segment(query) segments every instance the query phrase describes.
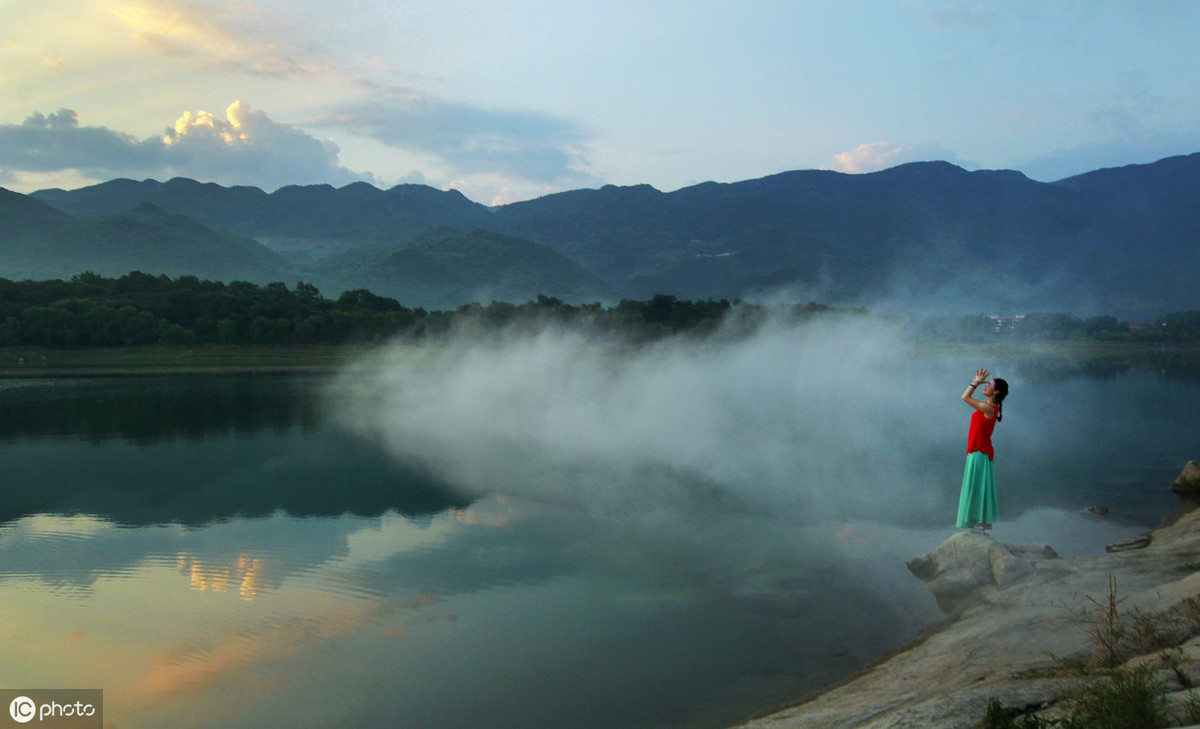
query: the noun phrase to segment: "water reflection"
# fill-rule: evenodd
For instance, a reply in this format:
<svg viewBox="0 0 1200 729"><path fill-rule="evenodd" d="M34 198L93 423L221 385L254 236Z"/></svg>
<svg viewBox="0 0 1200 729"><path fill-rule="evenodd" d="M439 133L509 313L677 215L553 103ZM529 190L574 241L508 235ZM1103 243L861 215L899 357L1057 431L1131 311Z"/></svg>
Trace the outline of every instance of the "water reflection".
<svg viewBox="0 0 1200 729"><path fill-rule="evenodd" d="M351 514L376 515L392 510L408 514L431 514L470 503L463 497L422 472L396 464L373 445L320 421L319 379L275 377L187 378L173 377L24 382L0 388L0 410L14 417L0 420L0 451L7 483L15 485L0 494L0 523L36 513L91 514L126 525L173 523L198 525L235 516L265 516L280 510L295 516ZM161 423L164 427L156 436L147 435Z"/></svg>
<svg viewBox="0 0 1200 729"><path fill-rule="evenodd" d="M1200 360L1194 357L1163 353L1143 353L1135 355L1085 356L1069 357L1063 356L1028 358L1015 363L1030 382L1041 385L1052 384L1081 379L1108 381L1132 374L1143 374L1179 383L1200 383Z"/></svg>
<svg viewBox="0 0 1200 729"><path fill-rule="evenodd" d="M1006 498L1017 514L1044 506L1080 511L1093 504L1109 507L1109 519L1153 526L1181 506L1168 488L1188 460L1196 456L1195 413L1200 404L1200 361L1178 357L1125 357L1095 361L1054 358L1014 361L1008 367L1016 374L1013 394L1007 402L1003 435L1004 457L996 465L1003 470Z"/></svg>
<svg viewBox="0 0 1200 729"><path fill-rule="evenodd" d="M317 399L311 395L322 383L320 378L235 375L117 378L0 380L0 441L67 435L95 443L118 437L139 444L149 444L181 438L196 439L214 435L316 427L321 419Z"/></svg>
<svg viewBox="0 0 1200 729"><path fill-rule="evenodd" d="M56 683L105 687L108 716L121 727L286 727L303 717L313 726L717 727L836 679L873 658L937 615L930 598L894 557L929 549L945 532L866 522L845 522L795 531L789 523L734 518L705 522L706 540L635 519L602 522L570 508L493 496L431 517L415 518L391 512L376 516L234 518L201 528L165 525L124 528L94 517L29 516L0 528L1 645L13 659L0 668L0 679L17 687L52 677ZM1043 510L1013 532L1040 533L1050 522L1071 527L1081 547L1121 533L1073 514Z"/></svg>
<svg viewBox="0 0 1200 729"><path fill-rule="evenodd" d="M884 599L872 585L863 545L832 534L803 534L793 550L773 548L786 525L723 524L709 547L632 521L614 525L556 505L521 503L497 496L420 520L391 512L375 517L231 519L202 528L164 525L128 529L94 517L29 516L0 528L0 592L5 598L0 637L8 655L21 657L0 670L0 680L23 686L45 674L66 685L102 685L111 717L122 726L293 726L298 712L320 726L682 726L696 710L698 725L715 726L744 714L747 698L757 707L854 667L895 640L897 604L907 604L909 628L927 620L925 596L910 588ZM834 557L800 548L812 539L846 544L853 555ZM714 543L739 537L746 550L734 555ZM849 619L862 622L851 635L832 630Z"/></svg>
<svg viewBox="0 0 1200 729"><path fill-rule="evenodd" d="M284 692L284 706L343 668L323 656L349 640L396 640L412 624L420 630L438 615L437 603L458 593L480 590L519 576L463 567L473 577L453 585L432 578L425 560L469 562L476 543L490 544L511 518L503 502L492 500L474 507L470 519L453 510L420 520L390 512L377 517L235 519L198 529L172 525L127 529L94 517L30 516L0 528L0 589L6 608L0 616L0 637L9 658L0 676L9 685L32 685L39 676L54 675L56 684L104 686L111 717L122 726L212 726L219 715L242 726L264 725L244 720L264 697L309 670L316 675ZM431 556L442 551L457 552L452 559ZM271 726L292 725L280 716Z"/></svg>
<svg viewBox="0 0 1200 729"><path fill-rule="evenodd" d="M5 480L0 503L0 684L103 687L110 721L122 727L463 727L719 727L837 679L906 640L938 615L932 599L902 564L946 538L961 467L962 414L949 395L945 442L920 452L923 498L881 515L878 503L846 503L828 518L814 518L757 497L750 482L741 500L685 473L636 473L607 501L568 498L580 485L566 476L556 487L563 497L494 492L473 500L327 422L320 401L320 378L153 378L0 384L0 399L13 414L58 397L57 415L34 415L7 425L0 440ZM1192 446L1196 391L1137 368L1046 378L1013 362L1015 393L1002 463L1004 521L996 533L1008 541L1049 542L1062 554L1086 554L1152 526L1169 507L1149 505L1179 471L1178 451ZM145 437L149 423L169 414L198 414L200 424L163 424L164 435ZM1085 514L1082 507L1103 497L1114 508L1108 518ZM1096 418L1110 408L1121 417Z"/></svg>

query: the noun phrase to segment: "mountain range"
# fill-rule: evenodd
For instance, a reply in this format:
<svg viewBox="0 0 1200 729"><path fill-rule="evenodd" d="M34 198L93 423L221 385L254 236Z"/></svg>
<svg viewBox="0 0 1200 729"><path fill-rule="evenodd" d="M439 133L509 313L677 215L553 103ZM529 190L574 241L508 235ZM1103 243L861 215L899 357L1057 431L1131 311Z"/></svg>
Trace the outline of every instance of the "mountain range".
<svg viewBox="0 0 1200 729"><path fill-rule="evenodd" d="M1200 263L1200 153L1139 165L1099 170L1051 183L1036 182L1015 171L969 171L945 162L911 163L867 175L800 170L736 183L709 182L665 193L646 185L577 190L492 208L472 202L457 192L410 184L382 190L369 185L285 187L271 194L252 187L226 187L179 178L165 182L118 180L70 191L55 189L24 195L0 189L0 278L56 278L87 270L112 276L133 270L227 280L311 282L327 296L362 287L410 306L448 308L472 301L526 301L542 294L574 302L609 301L666 293L685 298L779 297L802 301L969 313L1064 311L1134 317L1200 307L1200 293L1190 274Z"/></svg>

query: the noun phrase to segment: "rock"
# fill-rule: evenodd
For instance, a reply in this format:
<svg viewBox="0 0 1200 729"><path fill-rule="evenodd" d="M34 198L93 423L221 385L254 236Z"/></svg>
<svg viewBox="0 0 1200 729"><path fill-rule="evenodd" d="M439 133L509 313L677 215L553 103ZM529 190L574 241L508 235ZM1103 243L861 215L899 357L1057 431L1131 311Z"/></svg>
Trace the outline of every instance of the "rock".
<svg viewBox="0 0 1200 729"><path fill-rule="evenodd" d="M1109 508L1104 505L1094 505L1086 507L1085 511L1099 516L1103 516L1109 514Z"/></svg>
<svg viewBox="0 0 1200 729"><path fill-rule="evenodd" d="M1062 675L1064 665L1084 665L1097 659L1096 614L1112 594L1131 628L1145 621L1157 631L1179 625L1194 636L1170 635L1168 645L1178 646L1165 653L1157 648L1139 657L1122 653L1120 659L1131 666L1144 664L1153 669L1171 668L1177 678L1164 682L1163 691L1200 683L1200 627L1190 618L1200 586L1200 511L1187 513L1153 531L1144 549L1049 559L1048 548L999 544L981 534L959 534L909 563L910 570L929 584L956 573L961 585L976 582L976 606L949 617L908 647L888 656L846 681L789 706L740 724L741 729L827 729L834 726L861 729L955 729L978 726L992 697L1005 708L1023 713L1033 711L1048 721L1068 710L1068 701L1091 676ZM1008 569L1005 552L1013 557L1014 575L998 585L994 571L989 585L983 563ZM1196 694L1167 693L1168 704L1186 710ZM1016 578L1022 561L1032 564L1032 571ZM1176 725L1191 718L1190 712L1178 714Z"/></svg>
<svg viewBox="0 0 1200 729"><path fill-rule="evenodd" d="M1179 477L1175 481L1170 488L1175 492L1196 495L1200 495L1200 462L1191 459L1185 466Z"/></svg>
<svg viewBox="0 0 1200 729"><path fill-rule="evenodd" d="M1194 722L1194 706L1196 699L1196 693L1190 689L1168 692L1160 698L1160 710L1168 723L1161 726L1176 726L1185 729L1196 726Z"/></svg>
<svg viewBox="0 0 1200 729"><path fill-rule="evenodd" d="M951 615L961 612L983 598L979 591L985 588L1001 589L1034 570L1034 561L1041 559L1050 559L1058 556L1049 545L1016 545L997 542L988 536L972 532L963 532L954 535L930 552L913 558L906 563L910 572L923 581L936 598L939 608Z"/></svg>
<svg viewBox="0 0 1200 729"><path fill-rule="evenodd" d="M1200 661L1186 661L1180 665L1178 670L1181 677L1191 688L1200 685Z"/></svg>
<svg viewBox="0 0 1200 729"><path fill-rule="evenodd" d="M1145 548L1151 542L1152 536L1149 534L1144 534L1135 537L1110 544L1105 547L1106 551L1110 553Z"/></svg>
<svg viewBox="0 0 1200 729"><path fill-rule="evenodd" d="M1184 686L1179 675L1175 670L1167 668L1157 670L1153 674L1153 679L1162 693L1167 693L1184 690Z"/></svg>

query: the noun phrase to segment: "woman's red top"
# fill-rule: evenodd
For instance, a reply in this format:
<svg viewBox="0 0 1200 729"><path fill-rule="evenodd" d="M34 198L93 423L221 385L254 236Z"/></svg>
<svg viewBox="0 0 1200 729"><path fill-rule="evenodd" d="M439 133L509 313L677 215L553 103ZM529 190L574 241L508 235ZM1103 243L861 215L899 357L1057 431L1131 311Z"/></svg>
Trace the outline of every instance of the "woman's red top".
<svg viewBox="0 0 1200 729"><path fill-rule="evenodd" d="M997 421L997 417L987 418L983 412L976 409L971 418L968 439L967 454L978 451L987 455L991 461L994 455L991 437Z"/></svg>

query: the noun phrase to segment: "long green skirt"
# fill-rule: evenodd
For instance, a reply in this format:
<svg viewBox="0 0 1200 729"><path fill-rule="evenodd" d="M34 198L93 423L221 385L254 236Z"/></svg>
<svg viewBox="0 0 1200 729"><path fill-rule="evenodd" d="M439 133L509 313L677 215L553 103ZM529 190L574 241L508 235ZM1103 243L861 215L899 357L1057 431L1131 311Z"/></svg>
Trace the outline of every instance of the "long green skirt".
<svg viewBox="0 0 1200 729"><path fill-rule="evenodd" d="M968 528L980 525L991 525L996 521L998 514L993 467L991 459L984 453L976 451L967 455L956 526L960 528Z"/></svg>

